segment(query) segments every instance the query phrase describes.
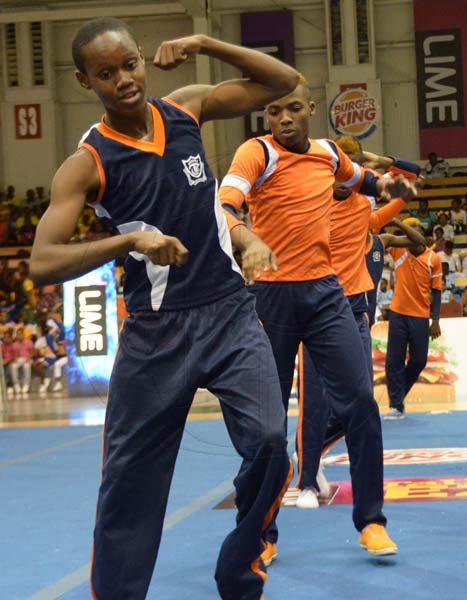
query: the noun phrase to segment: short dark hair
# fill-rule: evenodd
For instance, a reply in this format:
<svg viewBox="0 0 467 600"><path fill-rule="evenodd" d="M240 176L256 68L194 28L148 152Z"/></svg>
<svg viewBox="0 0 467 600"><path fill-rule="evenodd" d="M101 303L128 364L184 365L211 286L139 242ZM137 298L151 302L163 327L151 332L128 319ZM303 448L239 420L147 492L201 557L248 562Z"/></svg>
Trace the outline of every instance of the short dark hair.
<svg viewBox="0 0 467 600"><path fill-rule="evenodd" d="M79 29L74 38L72 44L72 55L76 68L83 73L85 72L85 65L82 53L82 48L104 33L111 31L126 31L135 42L138 48L140 48L139 43L133 31L127 23L118 19L109 17L104 17L91 20L86 23Z"/></svg>

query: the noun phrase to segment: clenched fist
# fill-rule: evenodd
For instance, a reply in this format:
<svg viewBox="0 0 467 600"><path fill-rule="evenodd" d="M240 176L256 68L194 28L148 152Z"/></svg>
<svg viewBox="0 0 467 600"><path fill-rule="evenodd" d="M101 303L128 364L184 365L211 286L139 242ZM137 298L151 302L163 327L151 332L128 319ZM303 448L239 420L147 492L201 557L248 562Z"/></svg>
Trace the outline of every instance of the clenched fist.
<svg viewBox="0 0 467 600"><path fill-rule="evenodd" d="M154 65L164 70L169 70L175 68L182 63L186 61L189 57L200 53L202 48L203 39L203 35L194 35L168 41L164 41L159 47L153 61Z"/></svg>
<svg viewBox="0 0 467 600"><path fill-rule="evenodd" d="M165 235L158 233L146 231L130 233L132 250L138 252L147 256L153 264L164 266L181 266L187 262L189 253L186 247L175 237Z"/></svg>

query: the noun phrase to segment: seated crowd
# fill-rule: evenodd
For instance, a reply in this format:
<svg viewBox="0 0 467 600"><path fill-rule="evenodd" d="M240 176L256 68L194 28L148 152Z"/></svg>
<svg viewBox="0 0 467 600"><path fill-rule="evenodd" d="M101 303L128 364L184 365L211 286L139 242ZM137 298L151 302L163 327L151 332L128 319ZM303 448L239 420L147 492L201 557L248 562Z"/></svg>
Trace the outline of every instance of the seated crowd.
<svg viewBox="0 0 467 600"><path fill-rule="evenodd" d="M49 388L54 392L62 389L62 370L67 361L64 330L61 316L62 312L62 295L60 286L46 286L36 289L29 275L29 264L22 259L14 270L9 267L9 260L4 258L0 260L0 337L3 365L8 395L28 394L31 388L31 379L34 372L39 377L39 392L46 392Z"/></svg>
<svg viewBox="0 0 467 600"><path fill-rule="evenodd" d="M49 202L49 198L45 193L43 187L36 187L35 190L29 189L23 199L16 195L15 187L10 185L5 192L0 191L0 246L15 246L20 245L31 246L34 238L37 225ZM79 222L76 234L76 240L86 239L90 240L102 237L104 227L101 221L97 218L93 209L87 208L83 212Z"/></svg>

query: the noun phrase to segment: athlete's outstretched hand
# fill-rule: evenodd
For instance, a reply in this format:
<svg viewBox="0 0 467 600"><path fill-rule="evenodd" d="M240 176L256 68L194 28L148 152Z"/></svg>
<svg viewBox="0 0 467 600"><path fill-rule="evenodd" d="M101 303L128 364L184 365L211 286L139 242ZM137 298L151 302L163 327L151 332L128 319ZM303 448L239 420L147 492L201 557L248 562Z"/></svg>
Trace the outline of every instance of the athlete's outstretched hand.
<svg viewBox="0 0 467 600"><path fill-rule="evenodd" d="M133 251L146 255L154 264L162 266L180 266L186 263L188 259L188 250L177 238L149 231L131 233L132 247Z"/></svg>
<svg viewBox="0 0 467 600"><path fill-rule="evenodd" d="M182 63L186 61L189 57L200 53L202 45L202 35L193 35L177 39L162 42L156 53L153 61L154 65L164 70L169 70L175 68Z"/></svg>
<svg viewBox="0 0 467 600"><path fill-rule="evenodd" d="M277 257L269 247L258 238L248 245L242 256L242 267L244 276L248 285L254 282L255 278L260 278L263 273L271 269L277 272L278 268Z"/></svg>
<svg viewBox="0 0 467 600"><path fill-rule="evenodd" d="M407 202L417 197L417 190L414 184L401 175L396 176L398 177L392 178L381 177L376 183L378 194L382 200L390 201L393 198L401 198Z"/></svg>

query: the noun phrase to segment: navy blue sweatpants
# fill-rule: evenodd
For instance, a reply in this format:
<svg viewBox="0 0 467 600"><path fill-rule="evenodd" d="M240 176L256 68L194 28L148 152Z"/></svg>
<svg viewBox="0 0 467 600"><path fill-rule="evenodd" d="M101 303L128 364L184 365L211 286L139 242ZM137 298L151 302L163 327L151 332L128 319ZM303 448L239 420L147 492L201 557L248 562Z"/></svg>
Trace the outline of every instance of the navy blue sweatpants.
<svg viewBox="0 0 467 600"><path fill-rule="evenodd" d="M102 481L99 492L94 539L94 555L91 577L94 598L101 600L142 600L146 597L158 551L170 485L187 415L197 388L206 387L219 398L230 437L243 462L235 483L238 512L236 527L226 538L221 548L216 569L216 579L220 596L225 600L260 600L266 575L261 557L263 533L272 512L276 509L292 475L284 431L284 411L275 363L270 344L254 309L255 299L243 289L217 302L187 310L153 313L139 313L126 319L111 379L104 434Z"/></svg>
<svg viewBox="0 0 467 600"><path fill-rule="evenodd" d="M299 353L299 415L296 440L297 454L299 458L297 486L301 489L308 487L318 488L316 477L321 456L327 449L345 436L345 428L334 412L330 412L330 404L326 396L325 387L306 348L301 346ZM368 318L365 313L358 312L353 314L360 336L365 354L366 364L371 381L373 380L372 347ZM363 519L366 523L374 522L370 520L372 513ZM362 506L359 512L365 514L366 507Z"/></svg>
<svg viewBox="0 0 467 600"><path fill-rule="evenodd" d="M358 328L348 302L335 276L329 276L321 279L303 282L255 283L251 288L257 299L257 311L271 342L278 369L284 407L287 408L293 379L295 359L300 342L306 347L326 389L326 395L332 409L344 427L349 453L354 499L353 517L356 528L360 530L369 522L386 523L382 513L383 495L383 460L381 426L378 408L373 397L372 383L369 376L367 360ZM266 539L273 541L277 540L277 530L272 526L268 531Z"/></svg>
<svg viewBox="0 0 467 600"><path fill-rule="evenodd" d="M426 365L429 345L429 318L406 316L390 310L388 341L386 364L386 375L390 406L404 412L404 399L417 380L419 375ZM406 364L407 350L409 357Z"/></svg>

